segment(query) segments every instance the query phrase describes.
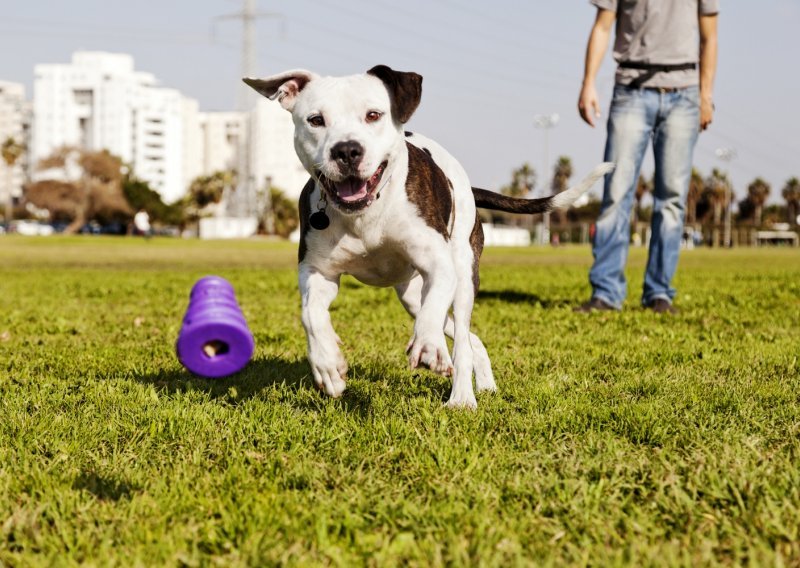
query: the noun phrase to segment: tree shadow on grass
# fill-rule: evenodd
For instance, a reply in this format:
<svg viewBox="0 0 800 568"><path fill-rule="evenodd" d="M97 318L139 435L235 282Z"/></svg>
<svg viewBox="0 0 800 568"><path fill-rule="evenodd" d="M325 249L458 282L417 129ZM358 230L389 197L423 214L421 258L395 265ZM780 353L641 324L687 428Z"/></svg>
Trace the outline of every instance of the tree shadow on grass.
<svg viewBox="0 0 800 568"><path fill-rule="evenodd" d="M566 306L571 304L570 300L563 299L545 299L535 294L514 290L479 290L477 297L477 301L486 300L497 300L505 303L539 305L546 309Z"/></svg>

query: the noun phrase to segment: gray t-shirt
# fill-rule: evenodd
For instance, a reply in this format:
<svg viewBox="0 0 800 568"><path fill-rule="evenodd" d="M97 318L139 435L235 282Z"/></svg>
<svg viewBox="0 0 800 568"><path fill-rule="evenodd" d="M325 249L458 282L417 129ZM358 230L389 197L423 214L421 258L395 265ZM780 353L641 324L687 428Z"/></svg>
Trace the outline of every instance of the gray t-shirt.
<svg viewBox="0 0 800 568"><path fill-rule="evenodd" d="M711 15L719 12L719 0L590 0L591 4L601 9L617 12L616 33L613 56L617 62L630 61L657 64L677 64L698 62L699 56L699 15ZM694 86L700 82L698 70L684 70L664 72L655 72L637 69L617 68L615 80L617 84L627 85L641 76L648 76L640 85L644 87L663 87L668 88Z"/></svg>

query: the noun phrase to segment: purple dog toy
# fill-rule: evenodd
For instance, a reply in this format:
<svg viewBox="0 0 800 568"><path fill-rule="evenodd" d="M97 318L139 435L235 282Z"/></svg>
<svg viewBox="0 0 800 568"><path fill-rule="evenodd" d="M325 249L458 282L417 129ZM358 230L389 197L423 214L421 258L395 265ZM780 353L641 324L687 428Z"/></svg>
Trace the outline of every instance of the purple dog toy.
<svg viewBox="0 0 800 568"><path fill-rule="evenodd" d="M223 377L240 371L250 360L254 351L254 340L236 300L233 288L227 280L217 276L206 276L198 281L192 288L189 305L183 320L183 325L178 338L176 347L179 360L188 370L203 377L214 378Z"/></svg>

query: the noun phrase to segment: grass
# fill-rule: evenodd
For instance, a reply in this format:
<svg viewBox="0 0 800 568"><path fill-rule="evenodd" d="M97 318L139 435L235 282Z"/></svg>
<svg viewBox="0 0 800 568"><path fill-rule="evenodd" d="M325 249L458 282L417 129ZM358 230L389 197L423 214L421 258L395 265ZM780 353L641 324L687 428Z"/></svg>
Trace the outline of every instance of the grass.
<svg viewBox="0 0 800 568"><path fill-rule="evenodd" d="M677 277L679 317L658 316L637 307L645 253L633 249L629 266L631 294L625 312L614 314L573 315L570 307L587 298L586 274L592 257L587 248L487 250L482 267L482 289L472 321L491 354L500 392L479 397L478 411L449 411L441 406L450 391L448 381L427 372L409 372L403 352L412 325L390 290L367 288L347 278L331 313L351 368L348 392L339 400L326 399L311 387L299 314L293 246L281 243L114 239L2 237L0 249L0 566L400 565L800 565L800 251L788 249L697 250L684 252ZM187 375L174 357L174 344L193 281L210 272L230 278L257 342L256 357L246 370L230 379L206 380Z"/></svg>

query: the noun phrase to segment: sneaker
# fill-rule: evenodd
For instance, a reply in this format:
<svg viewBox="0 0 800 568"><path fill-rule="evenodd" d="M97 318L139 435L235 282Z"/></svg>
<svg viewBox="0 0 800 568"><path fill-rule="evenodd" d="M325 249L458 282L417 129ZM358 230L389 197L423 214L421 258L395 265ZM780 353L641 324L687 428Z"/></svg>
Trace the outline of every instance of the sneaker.
<svg viewBox="0 0 800 568"><path fill-rule="evenodd" d="M574 308L573 311L577 313L590 313L594 311L620 311L610 304L599 298L594 297L587 302Z"/></svg>
<svg viewBox="0 0 800 568"><path fill-rule="evenodd" d="M656 313L661 314L666 313L671 315L675 315L679 313L679 310L673 306L668 300L661 298L656 298L645 306L646 309L649 309Z"/></svg>

